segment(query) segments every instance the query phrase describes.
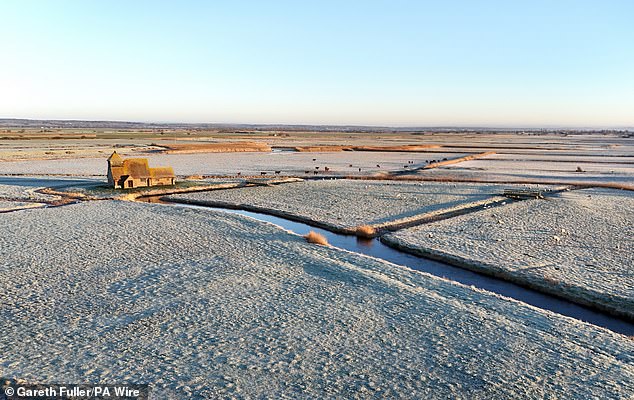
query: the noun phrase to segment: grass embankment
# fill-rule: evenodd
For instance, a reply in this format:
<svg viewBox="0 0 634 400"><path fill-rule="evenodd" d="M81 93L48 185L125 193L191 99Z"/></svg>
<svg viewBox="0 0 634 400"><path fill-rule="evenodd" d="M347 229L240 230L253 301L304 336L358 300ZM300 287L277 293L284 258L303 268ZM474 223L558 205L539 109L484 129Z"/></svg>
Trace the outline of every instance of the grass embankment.
<svg viewBox="0 0 634 400"><path fill-rule="evenodd" d="M163 187L154 187L154 188L136 192L128 193L120 193L116 198L120 200L125 200L134 201L143 197L149 197L196 192L205 191L236 188L245 185L245 183L241 182L218 183L212 184L199 184L191 182L183 182L187 185L178 185Z"/></svg>
<svg viewBox="0 0 634 400"><path fill-rule="evenodd" d="M38 190L38 192L59 197L59 199L50 201L43 201L41 202L53 206L65 205L79 201L100 200L121 200L134 201L142 197L156 196L174 194L221 189L227 189L243 185L243 183L233 182L208 184L194 182L182 181L170 186L159 186L145 187L130 189L115 189L105 184L96 184L92 186L84 187L52 188L46 188Z"/></svg>
<svg viewBox="0 0 634 400"><path fill-rule="evenodd" d="M472 160L485 157L490 155L497 154L491 150L487 152L479 153L457 158L431 163L423 167L422 169L430 169L439 167L458 163Z"/></svg>
<svg viewBox="0 0 634 400"><path fill-rule="evenodd" d="M299 146L293 147L294 150L300 152L333 152L350 151L354 150L352 146L330 145L325 145L321 146Z"/></svg>
<svg viewBox="0 0 634 400"><path fill-rule="evenodd" d="M409 145L387 146L357 146L353 149L356 151L379 152L412 152L425 151L429 149L437 148L441 148L441 145L431 144L417 144L413 145Z"/></svg>
<svg viewBox="0 0 634 400"><path fill-rule="evenodd" d="M175 144L161 145L161 147L165 148L164 153L171 154L207 153L226 152L271 152L271 147L264 143L258 142L252 142L247 141L243 142L233 142L215 143Z"/></svg>
<svg viewBox="0 0 634 400"><path fill-rule="evenodd" d="M563 179L558 180L546 179L490 179L472 178L440 176L435 177L431 176L422 176L404 175L400 176L384 175L361 176L355 175L349 175L336 179L364 180L373 181L401 181L424 182L468 183L481 183L505 185L533 184L546 185L565 185L586 188L595 187L634 191L634 184L627 184L619 182L578 181Z"/></svg>
<svg viewBox="0 0 634 400"><path fill-rule="evenodd" d="M433 148L440 148L440 145L426 144L418 144L414 145L383 146L354 146L334 145L312 146L297 146L292 148L299 152L330 152L353 151L382 152L411 152L424 151Z"/></svg>
<svg viewBox="0 0 634 400"><path fill-rule="evenodd" d="M44 134L38 134L24 133L22 134L3 134L0 140L51 140L74 139L96 139L98 135L94 134L73 134L69 133L57 134L52 134L48 135Z"/></svg>

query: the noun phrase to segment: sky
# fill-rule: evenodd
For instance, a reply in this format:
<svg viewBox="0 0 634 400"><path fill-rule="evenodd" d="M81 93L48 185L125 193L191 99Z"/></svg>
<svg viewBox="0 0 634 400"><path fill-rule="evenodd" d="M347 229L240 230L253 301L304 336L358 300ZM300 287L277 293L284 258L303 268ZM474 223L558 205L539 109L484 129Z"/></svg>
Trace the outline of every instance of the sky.
<svg viewBox="0 0 634 400"><path fill-rule="evenodd" d="M0 5L0 118L119 120L169 122L380 125L387 126L501 126L633 127L634 119L634 0L430 1L422 0L296 1L177 1L1 0Z"/></svg>

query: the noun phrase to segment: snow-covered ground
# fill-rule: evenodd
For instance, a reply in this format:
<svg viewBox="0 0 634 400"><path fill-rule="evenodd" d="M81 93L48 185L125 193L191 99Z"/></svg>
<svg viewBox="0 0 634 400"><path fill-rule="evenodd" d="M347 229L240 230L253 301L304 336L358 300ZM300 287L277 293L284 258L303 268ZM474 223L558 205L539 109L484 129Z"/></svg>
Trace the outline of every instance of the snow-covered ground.
<svg viewBox="0 0 634 400"><path fill-rule="evenodd" d="M240 205L253 206L278 211L336 228L351 228L366 224L377 226L403 221L414 217L463 208L483 201L502 200L499 196L508 185L426 182L365 181L357 180L315 180L267 187L252 187L219 191L194 193L170 196L169 199L204 202L211 204L224 203L236 206Z"/></svg>
<svg viewBox="0 0 634 400"><path fill-rule="evenodd" d="M608 189L586 189L562 193L547 200L529 200L453 218L397 232L384 237L383 241L449 259L473 269L484 271L570 298L575 301L589 303L634 317L634 192Z"/></svg>
<svg viewBox="0 0 634 400"><path fill-rule="evenodd" d="M0 375L38 382L151 382L159 398L264 397L313 398L628 398L634 391L634 341L625 336L388 263L333 248L313 245L272 225L235 215L152 204L101 201L0 215L0 321Z"/></svg>

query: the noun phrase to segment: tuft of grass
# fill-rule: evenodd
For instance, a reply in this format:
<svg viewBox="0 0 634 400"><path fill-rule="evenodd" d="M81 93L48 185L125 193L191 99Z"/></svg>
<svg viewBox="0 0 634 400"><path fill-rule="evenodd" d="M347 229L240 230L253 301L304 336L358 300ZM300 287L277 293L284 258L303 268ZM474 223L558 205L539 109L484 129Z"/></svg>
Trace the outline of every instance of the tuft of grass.
<svg viewBox="0 0 634 400"><path fill-rule="evenodd" d="M367 238L373 238L376 234L377 232L375 228L369 225L362 225L355 228L355 234L360 237Z"/></svg>
<svg viewBox="0 0 634 400"><path fill-rule="evenodd" d="M311 231L306 235L304 237L307 242L322 245L328 245L328 242L326 238L322 235L313 231Z"/></svg>

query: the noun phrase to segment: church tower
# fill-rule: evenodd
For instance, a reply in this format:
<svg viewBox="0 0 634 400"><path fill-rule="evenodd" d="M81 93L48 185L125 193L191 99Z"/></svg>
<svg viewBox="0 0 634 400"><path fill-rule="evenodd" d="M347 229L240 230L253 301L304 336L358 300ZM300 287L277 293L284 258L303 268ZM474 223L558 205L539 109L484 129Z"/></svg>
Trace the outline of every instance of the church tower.
<svg viewBox="0 0 634 400"><path fill-rule="evenodd" d="M121 176L123 169L123 160L115 150L107 160L108 162L108 169L107 174L108 180L108 184L114 188L117 188L118 182Z"/></svg>

